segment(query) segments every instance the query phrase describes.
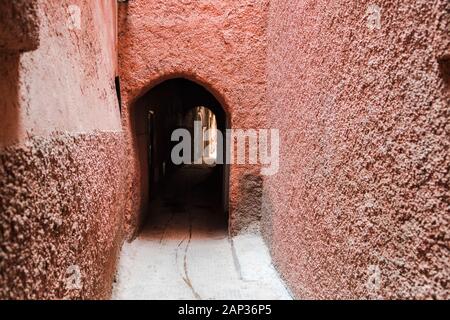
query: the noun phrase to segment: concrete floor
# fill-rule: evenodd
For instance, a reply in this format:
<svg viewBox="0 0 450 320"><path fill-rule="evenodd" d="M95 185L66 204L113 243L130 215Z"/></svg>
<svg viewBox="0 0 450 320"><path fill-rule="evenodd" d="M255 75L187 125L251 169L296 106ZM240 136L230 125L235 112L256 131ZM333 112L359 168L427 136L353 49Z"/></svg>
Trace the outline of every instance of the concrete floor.
<svg viewBox="0 0 450 320"><path fill-rule="evenodd" d="M182 195L178 194L168 202L160 197L154 201L151 215L139 237L130 243L125 243L122 249L112 299L147 299L151 300L166 299L229 299L233 300L248 299L292 299L272 265L269 253L261 237L254 234L242 235L229 239L226 224L208 200L201 192L190 191ZM185 201L173 201L176 197ZM191 186L187 190L197 190Z"/></svg>

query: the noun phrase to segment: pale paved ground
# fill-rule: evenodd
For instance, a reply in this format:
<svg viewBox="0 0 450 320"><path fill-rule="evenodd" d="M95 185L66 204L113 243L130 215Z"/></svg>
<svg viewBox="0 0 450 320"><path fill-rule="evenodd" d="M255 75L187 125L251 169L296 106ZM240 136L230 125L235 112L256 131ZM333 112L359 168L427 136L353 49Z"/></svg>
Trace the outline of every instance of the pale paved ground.
<svg viewBox="0 0 450 320"><path fill-rule="evenodd" d="M148 226L134 242L125 244L122 249L116 282L113 292L113 299L276 299L292 299L272 265L268 251L261 237L256 235L244 235L236 237L232 240L228 238L225 226L214 219L209 207L200 202L181 207L159 207L159 213L148 222Z"/></svg>

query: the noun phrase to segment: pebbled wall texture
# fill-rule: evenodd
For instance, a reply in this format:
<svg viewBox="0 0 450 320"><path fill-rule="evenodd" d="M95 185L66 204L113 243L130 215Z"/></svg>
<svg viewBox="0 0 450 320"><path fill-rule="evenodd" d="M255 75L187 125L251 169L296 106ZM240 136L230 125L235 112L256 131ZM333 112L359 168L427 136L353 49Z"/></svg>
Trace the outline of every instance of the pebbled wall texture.
<svg viewBox="0 0 450 320"><path fill-rule="evenodd" d="M11 52L21 52L38 49L39 41L39 19L37 15L37 8L36 1L1 1L0 6L0 50Z"/></svg>
<svg viewBox="0 0 450 320"><path fill-rule="evenodd" d="M447 0L429 1L375 1L381 10L381 25L373 24L374 10L369 1L274 1L270 5L268 36L268 105L270 109L269 124L281 130L282 144L281 169L278 175L265 179L263 194L263 214L266 238L270 244L275 263L297 298L354 298L449 299L450 257L449 208L450 128L449 63L450 51L450 4Z"/></svg>
<svg viewBox="0 0 450 320"><path fill-rule="evenodd" d="M119 5L119 53L120 69L124 106L123 115L129 147L131 177L129 188L132 195L131 207L127 211L127 223L131 235L136 230L140 214L145 214L143 208L139 206L140 200L139 166L136 141L131 123L131 110L136 104L136 100L144 95L151 88L167 79L181 77L198 83L211 92L222 105L228 115L231 128L258 128L265 127L266 88L266 32L268 0L185 1L173 0L134 0ZM256 166L235 165L230 168L230 232L234 233L249 230L260 217L261 197L252 197L254 181L258 181L260 170ZM254 201L239 201L242 197ZM262 188L262 181L256 188Z"/></svg>
<svg viewBox="0 0 450 320"><path fill-rule="evenodd" d="M125 182L121 167L116 164L123 161L124 140L121 133L98 133L75 135L56 133L49 137L32 139L19 146L11 146L0 150L0 213L0 299L92 299L109 298L116 265L116 258L122 242L122 219L125 198L121 190Z"/></svg>
<svg viewBox="0 0 450 320"><path fill-rule="evenodd" d="M0 105L0 299L60 299L71 298L98 299L110 296L118 248L123 238L122 221L126 196L124 187L126 176L123 171L125 144L122 132L118 103L114 86L117 52L115 46L116 7L114 1L69 1L20 0L16 1L0 1L1 25L20 25L33 27L20 29L10 28L2 29L0 40L17 38L25 44L31 40L32 45L19 45L4 40L0 46L0 88L2 95ZM77 5L80 15L80 28L71 23L78 20L72 16L77 13L69 5Z"/></svg>

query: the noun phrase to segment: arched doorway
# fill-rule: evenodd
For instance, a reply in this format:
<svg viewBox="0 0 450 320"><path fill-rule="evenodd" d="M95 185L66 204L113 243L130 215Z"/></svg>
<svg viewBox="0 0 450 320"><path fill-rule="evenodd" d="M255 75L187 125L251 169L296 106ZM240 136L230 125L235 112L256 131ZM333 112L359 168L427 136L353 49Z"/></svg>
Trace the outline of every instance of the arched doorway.
<svg viewBox="0 0 450 320"><path fill-rule="evenodd" d="M181 213L196 206L209 212L205 219L211 219L216 222L220 221L226 227L228 223L228 180L229 168L220 160L225 158L225 142L218 138L224 136L227 128L227 115L219 101L204 87L192 81L182 78L175 78L163 82L157 85L136 101L131 112L131 122L133 130L133 137L139 157L139 176L141 200L141 207L140 221L141 226L151 223L152 216L167 212L173 214ZM182 130L190 133L190 163L178 163L173 161L173 149L183 141L173 141L173 133L177 130ZM198 139L202 143L200 147L194 143L196 135Z"/></svg>

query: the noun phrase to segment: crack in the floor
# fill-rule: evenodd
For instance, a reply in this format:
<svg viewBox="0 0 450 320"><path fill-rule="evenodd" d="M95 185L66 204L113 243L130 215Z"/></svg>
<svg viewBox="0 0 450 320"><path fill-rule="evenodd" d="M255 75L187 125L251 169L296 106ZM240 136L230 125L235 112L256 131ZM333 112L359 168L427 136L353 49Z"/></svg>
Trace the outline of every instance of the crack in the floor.
<svg viewBox="0 0 450 320"><path fill-rule="evenodd" d="M187 238L183 238L179 243L177 246L176 250L175 251L175 258L176 266L178 266L178 252L181 246L186 239Z"/></svg>
<svg viewBox="0 0 450 320"><path fill-rule="evenodd" d="M183 264L184 272L184 277L183 275L181 276L186 285L188 286L197 300L201 300L201 297L197 292L193 286L191 280L189 276L188 269L187 256L188 250L190 246L192 238L192 231L193 227L192 218L190 212L188 212L189 226L189 236L184 252L184 260ZM182 241L179 245L180 247L181 245Z"/></svg>
<svg viewBox="0 0 450 320"><path fill-rule="evenodd" d="M242 273L242 269L237 252L235 247L233 238L230 236L228 236L228 241L229 241L233 259L233 264L234 262L235 269L238 275L239 280L245 283L251 283L258 282L258 280L251 280L245 279Z"/></svg>
<svg viewBox="0 0 450 320"><path fill-rule="evenodd" d="M171 211L171 214L164 227L162 235L160 239L159 244L162 244L163 238L164 240L165 235L170 223L174 217L174 213L175 212Z"/></svg>
<svg viewBox="0 0 450 320"><path fill-rule="evenodd" d="M228 241L229 241L233 259L233 264L234 262L235 269L238 275L239 280L244 281L243 277L239 260L237 256L237 255L234 244L233 239L231 236L228 236Z"/></svg>

